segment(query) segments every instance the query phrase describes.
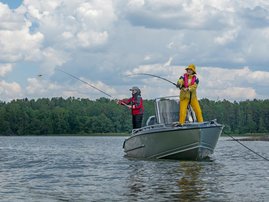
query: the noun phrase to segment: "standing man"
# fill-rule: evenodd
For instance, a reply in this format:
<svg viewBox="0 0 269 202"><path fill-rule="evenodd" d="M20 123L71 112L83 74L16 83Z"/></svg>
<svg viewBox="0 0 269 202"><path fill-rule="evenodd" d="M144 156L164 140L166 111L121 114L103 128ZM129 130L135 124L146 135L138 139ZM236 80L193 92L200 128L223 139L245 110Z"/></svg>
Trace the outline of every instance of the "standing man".
<svg viewBox="0 0 269 202"><path fill-rule="evenodd" d="M127 105L130 110L131 108L133 129L141 128L142 124L143 116L144 111L143 100L141 96L141 92L139 88L137 87L133 87L129 90L132 92L132 97L128 99L119 100L117 103L123 105Z"/></svg>
<svg viewBox="0 0 269 202"><path fill-rule="evenodd" d="M197 96L196 90L198 86L199 80L196 76L196 68L194 64L190 64L186 69L186 73L178 79L177 83L177 87L181 88L180 89L180 109L179 120L179 124L183 125L185 122L187 111L188 104L189 105L191 105L196 115L198 122L203 122L203 118L201 109L198 101Z"/></svg>

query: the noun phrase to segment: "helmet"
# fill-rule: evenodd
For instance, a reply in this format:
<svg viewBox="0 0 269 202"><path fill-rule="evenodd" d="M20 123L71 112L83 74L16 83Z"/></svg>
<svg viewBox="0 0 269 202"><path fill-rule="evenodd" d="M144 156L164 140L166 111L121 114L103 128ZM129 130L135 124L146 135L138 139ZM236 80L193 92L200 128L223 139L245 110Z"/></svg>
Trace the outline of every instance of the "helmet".
<svg viewBox="0 0 269 202"><path fill-rule="evenodd" d="M188 65L188 66L185 70L191 69L194 73L195 75L196 73L196 66L193 64L192 64Z"/></svg>

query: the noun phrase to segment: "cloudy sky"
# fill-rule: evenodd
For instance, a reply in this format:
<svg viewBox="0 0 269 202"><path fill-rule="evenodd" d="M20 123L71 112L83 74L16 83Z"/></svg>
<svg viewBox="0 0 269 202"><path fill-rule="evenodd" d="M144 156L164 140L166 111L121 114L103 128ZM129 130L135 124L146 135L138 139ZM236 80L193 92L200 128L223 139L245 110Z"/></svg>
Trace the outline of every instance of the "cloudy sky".
<svg viewBox="0 0 269 202"><path fill-rule="evenodd" d="M143 98L148 99L169 95L178 95L179 91L171 83L158 79L146 76L126 76L133 73L149 73L163 77L173 82L177 81L178 77L184 73L187 65L193 62L197 67L197 71L200 82L198 89L199 98L206 98L214 100L223 100L238 101L250 99L269 99L269 58L268 54L269 46L269 5L268 0L118 0L0 0L0 101L25 98L32 99L58 97L80 97L93 99L101 97L109 97L80 81L64 73L60 70L67 72L107 93L113 98L121 98L130 96L129 88L135 85L141 88Z"/></svg>

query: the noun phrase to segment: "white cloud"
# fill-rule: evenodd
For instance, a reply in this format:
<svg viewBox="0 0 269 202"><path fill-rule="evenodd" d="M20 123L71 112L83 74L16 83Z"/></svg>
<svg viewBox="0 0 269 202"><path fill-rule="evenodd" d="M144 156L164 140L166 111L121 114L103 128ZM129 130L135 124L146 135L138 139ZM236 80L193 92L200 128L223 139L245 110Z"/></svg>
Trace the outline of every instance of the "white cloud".
<svg viewBox="0 0 269 202"><path fill-rule="evenodd" d="M41 76L37 78L28 78L27 81L27 86L25 90L25 95L28 97L36 98L45 97L49 97L47 98L54 97L59 97L60 92L62 95L63 90L61 86L61 85L51 81L44 76Z"/></svg>
<svg viewBox="0 0 269 202"><path fill-rule="evenodd" d="M216 67L197 67L198 77L200 81L198 89L199 98L218 99L237 100L241 100L258 98L263 99L264 95L258 93L257 89L265 87L269 85L269 72L263 71L251 71L248 67L244 67L239 69L228 69ZM160 79L148 76L142 75L134 75L130 78L136 79L138 83L145 86L144 89L147 93L147 97L156 97L156 92L158 96L164 96L168 94L171 95L175 95L179 93L177 89L170 83ZM184 74L185 70L185 66L167 66L160 64L156 64L154 65L144 65L134 69L132 72L126 72L127 75L143 73L148 73L162 77L176 83L176 82L180 75ZM269 91L265 92L268 98Z"/></svg>
<svg viewBox="0 0 269 202"><path fill-rule="evenodd" d="M263 71L252 71L248 68L250 67L245 67L238 69L229 69L213 67L204 67L200 69L200 74L203 79L207 81L207 86L212 87L216 87L220 86L226 88L231 87L235 85L245 85L254 84L258 85L265 86L269 85L269 72ZM217 81L217 86L216 84Z"/></svg>
<svg viewBox="0 0 269 202"><path fill-rule="evenodd" d="M0 53L0 60L10 62L18 62L22 60L35 60L37 56L38 58L39 56L41 43L43 39L43 35L39 33L34 34L30 34L28 33L28 29L26 26L25 29L13 31L0 31L0 39L1 37L0 46L1 46Z"/></svg>
<svg viewBox="0 0 269 202"><path fill-rule="evenodd" d="M23 13L11 11L7 6L0 5L0 18L1 22L0 29L0 61L11 62L17 62L27 60L34 60L39 55L42 41L43 41L43 35L39 32L34 33L30 33L29 31L31 24L31 22L24 20Z"/></svg>
<svg viewBox="0 0 269 202"><path fill-rule="evenodd" d="M111 99L117 98L114 96L118 96L117 91L112 87L104 83L99 81L95 82L88 80L82 77L78 79L82 80L80 81L69 76L67 78L65 83L58 83L50 79L50 77L42 75L36 78L27 78L27 85L25 94L28 96L37 98L40 97L59 97L61 96L65 98L70 97L89 97L89 95L91 99L96 99L100 97L108 97ZM71 81L72 85L69 85Z"/></svg>
<svg viewBox="0 0 269 202"><path fill-rule="evenodd" d="M179 29L189 28L194 29L206 29L204 28L217 29L229 25L231 21L229 16L225 13L233 13L233 5L231 1L198 1L180 0L182 1L174 0L142 1L132 1L134 0L128 2L127 6L126 15L130 22L138 26L143 26L155 28L162 27L166 28ZM211 25L215 25L215 27Z"/></svg>
<svg viewBox="0 0 269 202"><path fill-rule="evenodd" d="M0 64L0 76L2 76L2 77L6 75L6 74L12 70L12 64Z"/></svg>
<svg viewBox="0 0 269 202"><path fill-rule="evenodd" d="M229 30L229 31L225 33L224 32L222 36L215 37L215 41L217 44L224 45L235 40L237 36L238 31L236 30Z"/></svg>
<svg viewBox="0 0 269 202"><path fill-rule="evenodd" d="M64 52L59 50L56 50L52 48L46 48L48 49L44 49L42 53L43 63L39 65L42 69L42 72L50 75L54 73L55 68L61 66L66 62L68 61L68 57L67 53Z"/></svg>
<svg viewBox="0 0 269 202"><path fill-rule="evenodd" d="M142 8L140 7L144 6L145 2L144 0L129 0L128 2L128 6L131 8L135 7L136 8Z"/></svg>
<svg viewBox="0 0 269 202"><path fill-rule="evenodd" d="M105 43L108 34L108 30L110 26L116 19L112 2L94 0L90 2L86 2L83 0L78 0L70 2L62 1L48 1L42 2L34 0L29 0L24 2L28 19L37 23L37 29L46 36L46 41L50 46L71 47L74 49L88 45ZM68 46L71 42L72 46ZM55 12L56 9L59 12Z"/></svg>
<svg viewBox="0 0 269 202"><path fill-rule="evenodd" d="M238 69L230 69L207 67L203 67L199 72L201 82L199 88L201 92L200 95L205 98L217 99L240 100L259 98L261 99L264 98L264 94L260 94L256 91L260 88L263 88L269 85L269 72L263 71L252 71L247 67L242 68ZM264 93L268 96L269 91Z"/></svg>
<svg viewBox="0 0 269 202"><path fill-rule="evenodd" d="M221 88L222 89L216 88L211 88L205 89L200 86L198 90L199 99L200 98L206 98L212 100L224 100L222 99L233 101L251 100L255 99L258 96L255 90L256 89L254 89L250 87L239 87ZM261 100L264 97L260 97Z"/></svg>
<svg viewBox="0 0 269 202"><path fill-rule="evenodd" d="M240 0L126 0L95 0L91 1L81 0L68 1L64 0L54 1L24 0L21 6L14 11L4 4L0 4L0 75L8 76L8 82L14 82L21 86L21 92L28 96L37 96L41 87L49 87L42 95L52 96L71 95L83 96L84 92L89 92L89 97L103 96L101 92L87 91L77 83L80 93L60 79L59 72L55 71L57 67L83 77L94 84L114 95L129 96L128 90L131 85L141 85L145 96L150 98L166 94L179 94L176 88L157 79L144 77L121 78L122 73L132 73L147 72L162 76L174 82L180 74L184 73L184 67L190 63L197 64L201 82L199 88L199 98L210 96L214 99L239 99L268 98L269 94L266 90L268 83L268 71L269 23L268 16L269 6L267 1L261 0L248 1ZM36 84L30 77L38 72L44 73L55 80L47 83ZM18 69L25 71L18 77Z"/></svg>
<svg viewBox="0 0 269 202"><path fill-rule="evenodd" d="M47 15L54 12L54 11L62 5L62 1L46 0L47 1L31 0L24 0L23 2L23 6L27 9L30 15L38 19L40 19L45 15Z"/></svg>
<svg viewBox="0 0 269 202"><path fill-rule="evenodd" d="M7 5L0 3L0 20L1 18L0 30L16 30L22 28L24 24L24 22L23 18L20 17L20 15L16 15L16 13L12 12Z"/></svg>
<svg viewBox="0 0 269 202"><path fill-rule="evenodd" d="M99 29L103 29L108 26L110 26L111 22L115 21L117 17L116 17L113 5L111 1L99 0L93 0L95 1L88 2L84 2L82 1L77 8L75 12L75 15L78 21L79 20L84 26L88 25L92 28Z"/></svg>
<svg viewBox="0 0 269 202"><path fill-rule="evenodd" d="M79 32L77 35L78 43L83 47L92 47L96 45L103 44L105 43L108 37L108 33L106 32L94 32L90 31L92 32Z"/></svg>
<svg viewBox="0 0 269 202"><path fill-rule="evenodd" d="M21 87L18 83L14 82L9 83L3 80L1 81L0 79L0 96L2 99L3 100L8 100L16 98L16 99L18 98L22 98L22 96L23 96Z"/></svg>

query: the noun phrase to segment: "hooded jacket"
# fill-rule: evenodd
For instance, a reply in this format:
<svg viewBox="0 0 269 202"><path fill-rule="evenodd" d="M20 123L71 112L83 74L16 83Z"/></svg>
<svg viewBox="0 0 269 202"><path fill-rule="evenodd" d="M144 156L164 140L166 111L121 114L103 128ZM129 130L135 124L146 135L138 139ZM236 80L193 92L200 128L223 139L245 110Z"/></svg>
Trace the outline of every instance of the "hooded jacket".
<svg viewBox="0 0 269 202"><path fill-rule="evenodd" d="M132 106L131 111L132 115L137 115L142 114L144 113L143 100L141 96L142 95L136 94L134 94L131 98L122 100L120 101L128 105L130 104Z"/></svg>

